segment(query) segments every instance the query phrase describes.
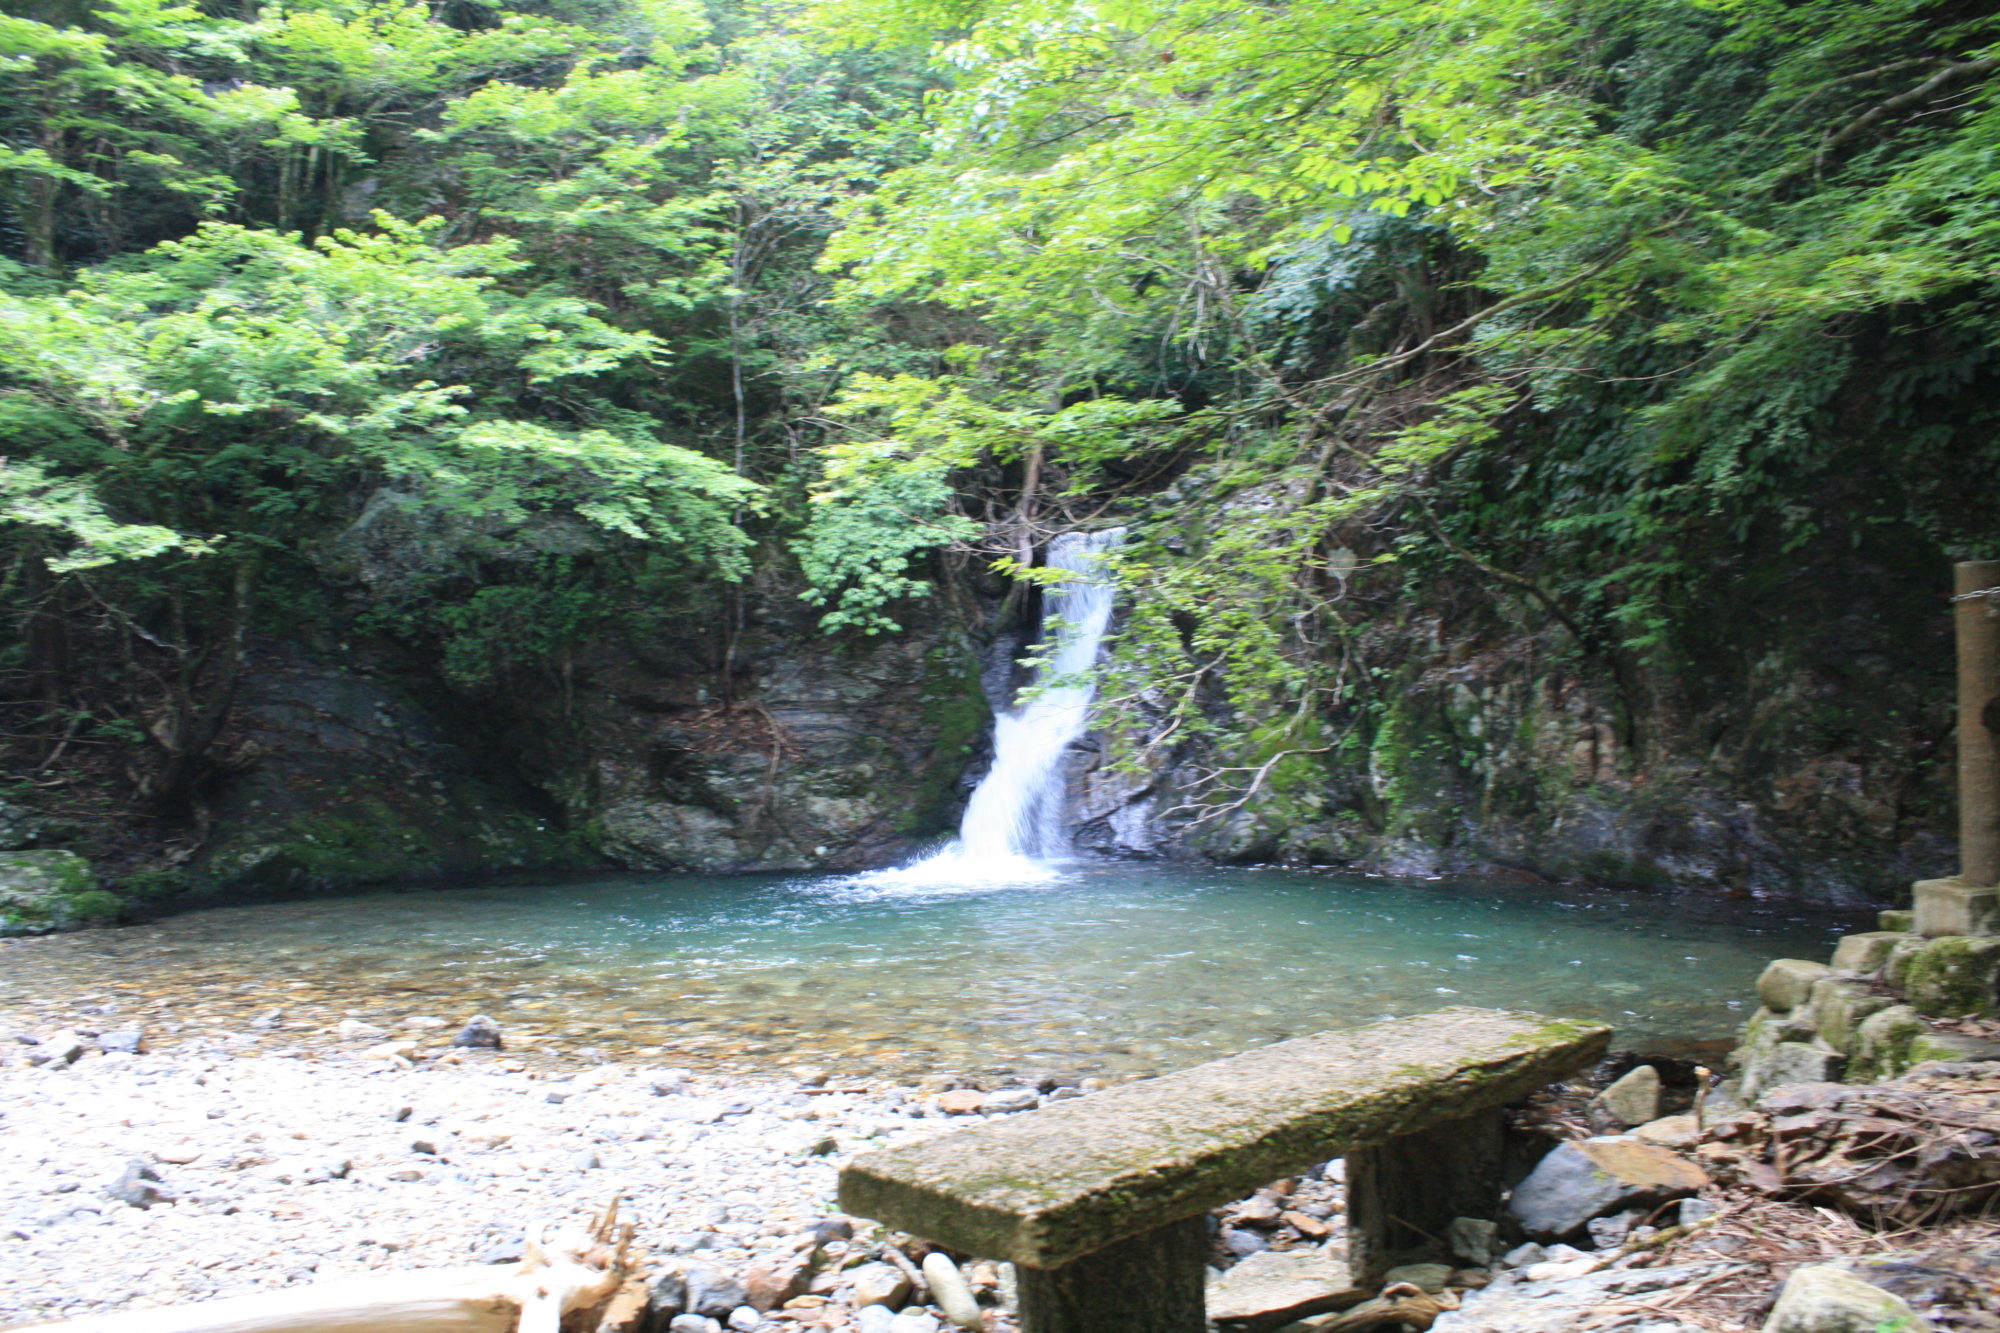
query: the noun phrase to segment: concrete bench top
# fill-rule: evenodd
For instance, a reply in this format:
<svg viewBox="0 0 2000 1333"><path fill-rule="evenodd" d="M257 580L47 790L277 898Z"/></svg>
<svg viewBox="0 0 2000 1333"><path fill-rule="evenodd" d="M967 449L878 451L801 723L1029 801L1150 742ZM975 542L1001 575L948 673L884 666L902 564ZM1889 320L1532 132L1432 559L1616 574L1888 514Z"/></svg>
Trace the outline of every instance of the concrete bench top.
<svg viewBox="0 0 2000 1333"><path fill-rule="evenodd" d="M1604 1026L1474 1008L1457 1009L1298 1038L911 1145L862 1155L841 1172L841 1208L971 1254L1052 1270L1114 1242L1197 1214L1334 1156L1512 1102L1603 1057L1611 1032Z"/></svg>

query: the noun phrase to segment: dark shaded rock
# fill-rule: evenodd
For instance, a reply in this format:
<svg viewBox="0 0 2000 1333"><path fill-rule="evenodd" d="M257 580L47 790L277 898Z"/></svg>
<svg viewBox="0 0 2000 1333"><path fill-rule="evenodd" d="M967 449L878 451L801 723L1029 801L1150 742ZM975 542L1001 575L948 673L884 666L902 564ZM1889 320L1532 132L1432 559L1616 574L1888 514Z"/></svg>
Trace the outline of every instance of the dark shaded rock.
<svg viewBox="0 0 2000 1333"><path fill-rule="evenodd" d="M322 662L295 646L262 653L241 687L234 722L259 761L227 782L215 804L218 835L193 865L190 897L332 889L367 883L535 868L583 867L602 863L562 830L555 808L484 743L475 724L420 700L390 678Z"/></svg>
<svg viewBox="0 0 2000 1333"><path fill-rule="evenodd" d="M454 1039L452 1044L456 1047L497 1050L502 1049L502 1035L498 1025L491 1017L484 1015L475 1015Z"/></svg>
<svg viewBox="0 0 2000 1333"><path fill-rule="evenodd" d="M654 1276L648 1288L648 1304L649 1324L654 1327L663 1327L667 1320L686 1311L688 1289L685 1275L676 1269L667 1269Z"/></svg>

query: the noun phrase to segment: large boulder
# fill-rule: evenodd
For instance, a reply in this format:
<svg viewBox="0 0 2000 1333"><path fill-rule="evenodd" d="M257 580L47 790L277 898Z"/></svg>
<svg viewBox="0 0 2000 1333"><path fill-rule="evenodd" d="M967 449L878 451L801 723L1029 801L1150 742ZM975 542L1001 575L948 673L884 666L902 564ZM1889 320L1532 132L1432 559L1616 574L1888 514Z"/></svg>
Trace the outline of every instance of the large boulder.
<svg viewBox="0 0 2000 1333"><path fill-rule="evenodd" d="M1664 1148L1626 1137L1603 1137L1558 1144L1513 1192L1509 1207L1525 1232L1539 1239L1560 1239L1581 1233L1591 1220L1634 1208L1651 1208L1673 1199L1692 1195L1709 1182L1704 1171Z"/></svg>
<svg viewBox="0 0 2000 1333"><path fill-rule="evenodd" d="M123 904L116 896L102 889L89 863L75 853L59 849L0 852L0 936L20 936L114 922Z"/></svg>

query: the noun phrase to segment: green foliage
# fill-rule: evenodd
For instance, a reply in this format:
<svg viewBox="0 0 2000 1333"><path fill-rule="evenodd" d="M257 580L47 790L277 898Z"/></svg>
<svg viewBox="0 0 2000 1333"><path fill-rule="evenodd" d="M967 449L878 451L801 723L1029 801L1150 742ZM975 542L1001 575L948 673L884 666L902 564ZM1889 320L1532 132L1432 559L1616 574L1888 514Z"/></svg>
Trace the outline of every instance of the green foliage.
<svg viewBox="0 0 2000 1333"><path fill-rule="evenodd" d="M1408 594L1467 578L1487 584L1601 664L1675 653L1748 548L1787 552L1871 525L1903 525L1948 548L1978 550L1996 537L1991 512L1964 499L2000 478L1991 425L1996 333L1990 300L2000 186L1999 19L1936 2L1569 0L1247 6L1196 0L911 6L829 0L820 21L857 45L922 45L953 82L928 105L932 152L853 204L827 258L848 273L845 301L930 301L977 317L997 342L953 388L957 400L1001 404L1030 386L1043 402L1176 400L1199 407L1183 431L1123 430L1072 473L1051 444L1035 494L988 513L988 549L1016 551L1023 515L1073 482L1134 528L1119 570L1133 597L1120 649L1151 693L1122 700L1141 747L1204 732L1239 737L1289 718L1301 738L1319 712L1350 707L1370 690L1345 646L1379 611L1346 601L1348 580L1395 568ZM947 469L988 495L1015 485L989 420L964 410L897 433L899 467ZM1856 511L1815 502L1864 467L1878 475Z"/></svg>

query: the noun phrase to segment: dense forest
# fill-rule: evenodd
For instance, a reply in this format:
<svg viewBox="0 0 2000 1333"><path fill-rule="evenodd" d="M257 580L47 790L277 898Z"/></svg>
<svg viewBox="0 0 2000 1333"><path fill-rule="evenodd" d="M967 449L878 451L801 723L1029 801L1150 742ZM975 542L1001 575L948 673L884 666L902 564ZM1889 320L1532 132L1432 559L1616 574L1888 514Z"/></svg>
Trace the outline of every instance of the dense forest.
<svg viewBox="0 0 2000 1333"><path fill-rule="evenodd" d="M1118 525L1119 614L1091 753L1077 756L1080 841L1102 850L1866 897L1949 867L1947 561L1996 550L2000 12L1957 0L1454 0L1335 3L633 0L11 0L0 20L0 695L10 837L84 851L128 908L152 898L530 865L747 866L862 864L948 828L988 715L1047 598L1033 567L1053 535Z"/></svg>

